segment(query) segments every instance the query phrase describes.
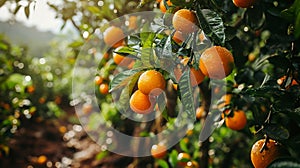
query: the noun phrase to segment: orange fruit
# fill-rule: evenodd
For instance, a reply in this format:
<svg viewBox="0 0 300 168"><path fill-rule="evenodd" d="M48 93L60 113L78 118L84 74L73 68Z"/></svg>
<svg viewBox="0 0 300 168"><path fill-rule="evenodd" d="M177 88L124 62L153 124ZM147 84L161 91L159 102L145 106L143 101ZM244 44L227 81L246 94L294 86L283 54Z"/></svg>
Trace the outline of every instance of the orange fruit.
<svg viewBox="0 0 300 168"><path fill-rule="evenodd" d="M154 95L152 96L157 96L163 92L166 86L166 82L162 74L159 72L155 70L146 70L139 78L138 83L138 87L141 92L148 95L149 94Z"/></svg>
<svg viewBox="0 0 300 168"><path fill-rule="evenodd" d="M219 101L220 103L218 105L218 109L220 109L220 110L226 106L230 105L231 100L232 96L232 94L226 94L222 96Z"/></svg>
<svg viewBox="0 0 300 168"><path fill-rule="evenodd" d="M139 90L136 90L132 95L130 99L130 106L133 111L140 114L147 114L153 111L154 106L155 104L155 100L154 98L150 96L145 94Z"/></svg>
<svg viewBox="0 0 300 168"><path fill-rule="evenodd" d="M238 110L234 111L234 113L232 117L228 116L225 119L225 123L227 127L233 130L239 130L243 129L246 125L247 124L247 120L245 112L241 110Z"/></svg>
<svg viewBox="0 0 300 168"><path fill-rule="evenodd" d="M256 1L257 0L232 0L235 6L242 8L248 8L254 5Z"/></svg>
<svg viewBox="0 0 300 168"><path fill-rule="evenodd" d="M187 9L181 9L176 12L175 13L172 20L173 26L175 29L176 30L180 31L185 34L192 33L197 30L197 24L196 26L197 20L196 16L194 12Z"/></svg>
<svg viewBox="0 0 300 168"><path fill-rule="evenodd" d="M159 3L163 0L156 0L157 3Z"/></svg>
<svg viewBox="0 0 300 168"><path fill-rule="evenodd" d="M197 108L196 111L196 118L198 119L202 119L200 118L204 117L205 113L206 113L204 107L205 106L201 106Z"/></svg>
<svg viewBox="0 0 300 168"><path fill-rule="evenodd" d="M172 84L174 89L175 90L177 91L178 89L178 84L174 84L175 83Z"/></svg>
<svg viewBox="0 0 300 168"><path fill-rule="evenodd" d="M45 164L47 160L47 157L44 155L42 155L37 158L37 163L40 164Z"/></svg>
<svg viewBox="0 0 300 168"><path fill-rule="evenodd" d="M137 16L130 16L128 21L129 21L128 27L129 29L133 30L137 28Z"/></svg>
<svg viewBox="0 0 300 168"><path fill-rule="evenodd" d="M116 48L123 45L124 39L124 34L122 29L118 27L114 26L112 26L108 28L104 31L103 36L104 41L107 45L111 47Z"/></svg>
<svg viewBox="0 0 300 168"><path fill-rule="evenodd" d="M294 79L293 78L292 82L288 83L288 81L285 83L289 86L286 87L289 88L292 86L298 85L297 81ZM286 78L288 77L284 76L282 77L281 78L277 80L278 85L282 85L285 80L288 80Z"/></svg>
<svg viewBox="0 0 300 168"><path fill-rule="evenodd" d="M109 92L109 88L108 84L104 83L102 83L101 85L100 83L99 90L101 94L108 94Z"/></svg>
<svg viewBox="0 0 300 168"><path fill-rule="evenodd" d="M164 3L164 0L161 0L159 6L159 7L161 11L161 12L165 13L167 10L167 9ZM172 4L170 0L168 0L166 1L168 6L172 6Z"/></svg>
<svg viewBox="0 0 300 168"><path fill-rule="evenodd" d="M103 80L104 79L100 76L96 76L94 80L96 85L98 85L102 84Z"/></svg>
<svg viewBox="0 0 300 168"><path fill-rule="evenodd" d="M197 70L192 67L191 69L190 67L191 72L190 75L191 81L191 85L194 86L198 85L199 84L204 80L205 76L200 69L198 70Z"/></svg>
<svg viewBox="0 0 300 168"><path fill-rule="evenodd" d="M133 60L132 58L126 57L117 53L115 53L116 52L117 52L123 47L121 46L117 48L116 47L115 51L113 54L113 59L116 64L122 66L126 67L126 66L130 65L130 64Z"/></svg>
<svg viewBox="0 0 300 168"><path fill-rule="evenodd" d="M185 164L187 165L183 168L199 168L199 164L195 161L189 161Z"/></svg>
<svg viewBox="0 0 300 168"><path fill-rule="evenodd" d="M45 97L41 97L40 99L39 97L39 102L40 104L44 104L46 102L46 98Z"/></svg>
<svg viewBox="0 0 300 168"><path fill-rule="evenodd" d="M223 47L219 46L214 46L205 50L202 54L200 58L199 65L199 67L203 73L205 75L212 79L222 79L228 76L232 72L234 65L234 59L230 51Z"/></svg>
<svg viewBox="0 0 300 168"><path fill-rule="evenodd" d="M248 56L248 61L251 62L255 61L256 57L256 55L252 53L251 52Z"/></svg>
<svg viewBox="0 0 300 168"><path fill-rule="evenodd" d="M105 52L103 55L104 60L105 59L108 59L109 57L109 53Z"/></svg>
<svg viewBox="0 0 300 168"><path fill-rule="evenodd" d="M187 162L189 162L191 158L189 154L187 153L179 153L177 157L178 163L178 164L182 166L186 166L187 164Z"/></svg>
<svg viewBox="0 0 300 168"><path fill-rule="evenodd" d="M172 39L177 43L180 43L184 41L185 39L185 35L181 32L179 31L175 31L175 32Z"/></svg>
<svg viewBox="0 0 300 168"><path fill-rule="evenodd" d="M31 94L34 93L35 89L36 88L32 85L28 86L27 87L27 92Z"/></svg>
<svg viewBox="0 0 300 168"><path fill-rule="evenodd" d="M54 100L54 102L58 105L62 103L62 97L60 96L56 96Z"/></svg>
<svg viewBox="0 0 300 168"><path fill-rule="evenodd" d="M93 109L92 105L89 103L85 103L82 107L82 112L85 114L89 114Z"/></svg>
<svg viewBox="0 0 300 168"><path fill-rule="evenodd" d="M156 145L153 145L151 149L151 153L152 157L156 158L157 159L161 159L165 157L167 153L167 149L165 145L161 143L160 143Z"/></svg>
<svg viewBox="0 0 300 168"><path fill-rule="evenodd" d="M191 73L190 71L190 80L192 87L196 86L202 82L204 80L205 76L201 71L200 69L198 70L197 70L192 67L190 69ZM176 68L175 67L174 72L177 82L179 81L182 75L181 69L180 68Z"/></svg>
<svg viewBox="0 0 300 168"><path fill-rule="evenodd" d="M253 145L251 151L251 155L250 153L252 163L255 168L265 168L272 162L282 155L283 147L274 141L275 140L269 139L269 141L267 143L266 148L261 152L263 146L265 142L265 139L260 139Z"/></svg>

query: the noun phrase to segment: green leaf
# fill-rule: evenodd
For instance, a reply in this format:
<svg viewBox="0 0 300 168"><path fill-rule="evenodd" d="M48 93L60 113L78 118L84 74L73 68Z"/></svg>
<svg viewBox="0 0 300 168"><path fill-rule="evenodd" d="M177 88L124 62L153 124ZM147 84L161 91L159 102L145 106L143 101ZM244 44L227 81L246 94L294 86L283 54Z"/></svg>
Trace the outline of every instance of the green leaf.
<svg viewBox="0 0 300 168"><path fill-rule="evenodd" d="M142 52L141 55L141 61L143 65L144 68L150 68L154 67L154 56L153 49L150 47L143 47L141 51Z"/></svg>
<svg viewBox="0 0 300 168"><path fill-rule="evenodd" d="M131 81L136 75L140 75L142 73L141 69L131 69L133 70L128 70L120 73L116 75L110 83L110 92L111 92L127 85L129 81Z"/></svg>
<svg viewBox="0 0 300 168"><path fill-rule="evenodd" d="M107 156L108 156L108 152L107 151L103 151L99 153L95 156L96 160L101 160Z"/></svg>
<svg viewBox="0 0 300 168"><path fill-rule="evenodd" d="M289 131L285 128L281 126L273 124L271 124L264 126L264 127L262 131L263 133L268 135L271 139L277 140L281 141L279 140L285 140L289 138Z"/></svg>
<svg viewBox="0 0 300 168"><path fill-rule="evenodd" d="M181 150L187 153L189 153L189 150L187 146L186 141L185 143L182 139L179 144Z"/></svg>
<svg viewBox="0 0 300 168"><path fill-rule="evenodd" d="M114 51L114 53L115 53L126 56L130 56L137 57L138 53L134 48L128 47L124 47L120 48L118 51Z"/></svg>
<svg viewBox="0 0 300 168"><path fill-rule="evenodd" d="M73 48L81 47L84 43L85 42L80 41L75 41L71 43L67 46Z"/></svg>
<svg viewBox="0 0 300 168"><path fill-rule="evenodd" d="M88 10L94 14L96 14L96 15L102 12L100 10L98 7L94 6L90 6L86 8L88 9Z"/></svg>
<svg viewBox="0 0 300 168"><path fill-rule="evenodd" d="M173 37L169 36L166 41L163 48L161 56L165 58L169 58L172 57L172 38Z"/></svg>
<svg viewBox="0 0 300 168"><path fill-rule="evenodd" d="M172 151L169 155L169 159L168 160L172 167L176 167L178 160L177 159L178 153L175 149L173 150Z"/></svg>
<svg viewBox="0 0 300 168"><path fill-rule="evenodd" d="M180 79L179 84L181 96L181 100L183 107L184 114L185 112L187 116L183 116L183 117L187 117L187 119L191 121L195 121L196 118L195 113L194 102L193 93L190 81L190 71L188 68L182 75Z"/></svg>
<svg viewBox="0 0 300 168"><path fill-rule="evenodd" d="M139 69L132 69L134 70L130 70L122 72L114 77L110 84L110 92L112 92L116 91L116 94L117 95L112 94L117 98L118 96L119 98L116 102L116 104L119 110L127 111L125 110L127 110L129 106L129 102L130 96L134 88L139 77L139 76L144 72ZM117 90L121 89L122 87L126 87L121 90L121 93L118 91Z"/></svg>
<svg viewBox="0 0 300 168"><path fill-rule="evenodd" d="M164 168L169 168L169 166L167 162L165 160L159 159L157 162L159 166L159 167Z"/></svg>
<svg viewBox="0 0 300 168"><path fill-rule="evenodd" d="M149 30L144 27L143 30L144 31L140 33L140 36L143 48L144 47L152 47L153 41L156 35L156 34L152 32L148 32L152 30ZM147 30L144 30L145 29Z"/></svg>
<svg viewBox="0 0 300 168"><path fill-rule="evenodd" d="M300 163L295 160L296 159L290 158L281 158L283 159L278 159L271 163L268 167L269 168L300 168Z"/></svg>
<svg viewBox="0 0 300 168"><path fill-rule="evenodd" d="M208 9L202 9L202 11L200 6L199 5L196 9L198 19L201 27L205 34L211 37L213 41L217 43L217 44L224 45L225 41L225 28L221 17L215 12Z"/></svg>
<svg viewBox="0 0 300 168"><path fill-rule="evenodd" d="M29 5L25 7L24 10L25 14L28 20L30 13L30 5Z"/></svg>

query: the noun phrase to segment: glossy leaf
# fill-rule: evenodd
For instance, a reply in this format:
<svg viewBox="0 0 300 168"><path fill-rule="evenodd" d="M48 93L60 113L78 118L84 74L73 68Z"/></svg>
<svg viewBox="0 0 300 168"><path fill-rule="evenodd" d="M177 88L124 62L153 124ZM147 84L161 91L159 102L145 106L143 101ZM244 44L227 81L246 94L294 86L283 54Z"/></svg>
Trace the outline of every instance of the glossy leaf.
<svg viewBox="0 0 300 168"><path fill-rule="evenodd" d="M271 139L278 140L285 140L289 138L289 131L285 128L279 125L271 124L264 126L263 130L261 131L264 133L268 135Z"/></svg>
<svg viewBox="0 0 300 168"><path fill-rule="evenodd" d="M281 158L283 159L278 159L271 163L268 167L269 168L300 168L300 163L295 160L296 159L288 158Z"/></svg>
<svg viewBox="0 0 300 168"><path fill-rule="evenodd" d="M183 107L183 113L186 113L188 118L187 119L191 121L195 121L196 118L195 113L194 102L193 93L190 81L190 70L186 70L182 75L180 79L179 84L181 96L181 100Z"/></svg>
<svg viewBox="0 0 300 168"><path fill-rule="evenodd" d="M215 12L211 10L207 9L201 9L199 5L196 9L199 22L201 27L205 34L211 37L213 41L220 45L224 45L225 41L225 29L223 21L221 17Z"/></svg>

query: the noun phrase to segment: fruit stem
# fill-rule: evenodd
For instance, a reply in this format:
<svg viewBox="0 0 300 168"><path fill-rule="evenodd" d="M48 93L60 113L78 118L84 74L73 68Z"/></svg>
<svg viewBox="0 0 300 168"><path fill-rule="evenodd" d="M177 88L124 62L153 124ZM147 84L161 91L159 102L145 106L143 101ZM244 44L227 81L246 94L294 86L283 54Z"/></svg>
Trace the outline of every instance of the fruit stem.
<svg viewBox="0 0 300 168"><path fill-rule="evenodd" d="M268 135L265 134L265 141L261 149L260 148L260 152L261 154L264 150L268 150L267 144L269 143L269 139Z"/></svg>

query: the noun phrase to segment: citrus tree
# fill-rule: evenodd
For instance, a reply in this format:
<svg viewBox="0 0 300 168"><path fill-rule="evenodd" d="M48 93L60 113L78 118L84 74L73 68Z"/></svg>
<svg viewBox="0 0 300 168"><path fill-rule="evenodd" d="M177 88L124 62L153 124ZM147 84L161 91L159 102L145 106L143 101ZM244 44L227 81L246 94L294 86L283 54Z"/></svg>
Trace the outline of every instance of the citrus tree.
<svg viewBox="0 0 300 168"><path fill-rule="evenodd" d="M1 90L0 95L0 105L1 113L0 118L1 122L0 127L0 144L1 158L3 155L8 156L10 151L7 143L10 138L13 137L17 130L21 127L24 120L29 120L39 122L56 117L61 117L64 113L61 108L62 105L68 104L68 97L70 93L70 89L72 73L72 57L64 56L65 53L60 50L57 43L53 42L52 46L56 49L43 54L39 57L34 57L29 54L26 47L14 45L5 37L1 35L0 40L0 86ZM61 61L62 59L60 66L56 61L60 56Z"/></svg>
<svg viewBox="0 0 300 168"><path fill-rule="evenodd" d="M98 155L98 159L110 155L107 150L112 151L124 147L110 129L101 129L99 134L99 125L111 127L129 136L157 138L152 141L134 144L138 149L133 152L152 155L154 159L136 158L131 165L140 166L149 163L159 167L252 167L299 167L299 116L300 101L299 82L299 53L300 19L299 0L292 1L252 0L214 1L182 0L143 0L139 2L121 0L117 2L107 0L103 1L64 1L61 5L49 4L65 22L71 21L83 37L69 45L79 54L84 56L85 61L96 60L97 70L94 74L94 84L85 86L95 90L99 110L94 110L90 97L84 94L78 95L83 104L77 112L85 125L85 128L96 141L102 145L103 152ZM179 139L174 144L157 135L164 134L170 139ZM152 10L157 13L143 15L135 12ZM79 49L88 48L86 53ZM177 132L177 137L169 132Z"/></svg>

